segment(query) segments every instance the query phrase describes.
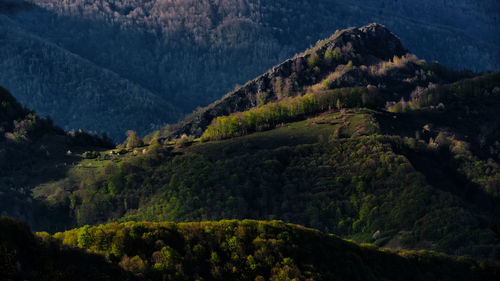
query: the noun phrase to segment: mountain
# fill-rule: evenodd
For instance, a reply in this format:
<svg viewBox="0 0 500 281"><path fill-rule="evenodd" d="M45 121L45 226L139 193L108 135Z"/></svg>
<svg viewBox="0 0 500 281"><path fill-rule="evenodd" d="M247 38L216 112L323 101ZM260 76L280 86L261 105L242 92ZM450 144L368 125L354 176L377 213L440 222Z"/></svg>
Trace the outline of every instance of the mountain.
<svg viewBox="0 0 500 281"><path fill-rule="evenodd" d="M60 128L53 125L51 119L41 118L35 112L20 105L7 90L0 86L0 215L5 216L11 216L23 219L29 222L32 226L39 227L50 225L66 225L71 223L71 219L62 213L60 208L48 205L33 198L31 192L32 187L48 181L64 178L69 167L81 159L79 155L88 150L102 150L114 147L113 143L105 134L101 137L93 135L80 131L66 133Z"/></svg>
<svg viewBox="0 0 500 281"><path fill-rule="evenodd" d="M64 167L59 176L17 186L28 189L25 199L42 203L46 208L35 213L40 216L54 218L41 221L28 220L34 230L56 232L79 226L112 222L143 221L167 221L184 222L229 219L283 220L358 241L396 249L426 249L499 261L500 207L500 117L497 109L500 104L500 73L455 72L437 63L429 63L408 52L395 35L381 24L370 25L339 31L311 48L282 63L182 121L154 133L141 140L135 133L129 132L126 142L114 149L86 145L75 151L72 164ZM6 209L10 216L18 217L24 213L13 213Z"/></svg>
<svg viewBox="0 0 500 281"><path fill-rule="evenodd" d="M125 131L130 128L143 128L139 130L142 134L158 128L165 124L165 120L174 121L182 115L171 104L158 97L142 87L73 53L67 51L20 28L9 19L4 17L0 13L0 38L2 42L0 66L2 70L0 74L0 79L5 87L17 93L17 99L32 108L36 108L43 116L50 116L67 131L81 129L93 131L97 133L106 132L115 139L123 139ZM98 119L99 126L95 126Z"/></svg>
<svg viewBox="0 0 500 281"><path fill-rule="evenodd" d="M376 21L383 23L400 36L403 43L420 57L429 61L436 60L456 69L469 68L475 70L498 69L500 65L499 42L499 2L494 0L464 0L451 2L421 1L417 4L410 0L390 1L357 0L348 2L337 0L305 1L274 1L246 0L238 1L186 0L164 1L157 0L101 1L85 1L7 0L0 6L3 34L9 35L2 45L0 83L12 91L21 102L36 110L43 116L51 115L57 124L67 130L80 128L97 132L105 131L116 140L122 141L124 131L132 129L143 135L179 119L182 115L219 98L238 84L242 84L336 30ZM19 57L17 50L20 46L28 54ZM23 41L31 44L19 46ZM93 122L95 116L100 122Z"/></svg>
<svg viewBox="0 0 500 281"><path fill-rule="evenodd" d="M218 116L247 110L255 106L259 103L258 99L263 99L262 103L275 100L306 91L310 87L332 74L332 70L335 70L335 83L329 85L328 89L359 86L378 85L386 92L405 91L413 90L417 86L425 86L431 82L447 83L452 81L445 75L424 75L430 70L430 66L413 64L410 69L398 74L406 77L390 77L384 69L380 70L378 68L391 66L380 64L384 61L389 61L395 57L400 57L404 60L412 59L416 62L416 57L402 57L408 53L402 45L399 39L384 26L379 24L371 24L360 28L350 28L336 33L326 40L319 41L315 47L286 61L234 91L226 95L220 100L204 108L198 110L179 123L182 128L174 128L168 127L168 132L178 136L184 133L200 136L212 120ZM399 83L406 78L412 78L411 82ZM341 67L350 63L349 69ZM453 79L464 77L466 75L459 75Z"/></svg>
<svg viewBox="0 0 500 281"><path fill-rule="evenodd" d="M193 223L138 223L110 224L93 227L85 227L51 235L44 233L32 234L27 226L12 220L1 218L0 223L0 248L0 278L8 280L221 280L481 280L498 280L499 268L485 262L480 263L465 257L456 258L426 251L396 251L378 248L373 245L358 245L318 231L277 221L265 222L248 220Z"/></svg>

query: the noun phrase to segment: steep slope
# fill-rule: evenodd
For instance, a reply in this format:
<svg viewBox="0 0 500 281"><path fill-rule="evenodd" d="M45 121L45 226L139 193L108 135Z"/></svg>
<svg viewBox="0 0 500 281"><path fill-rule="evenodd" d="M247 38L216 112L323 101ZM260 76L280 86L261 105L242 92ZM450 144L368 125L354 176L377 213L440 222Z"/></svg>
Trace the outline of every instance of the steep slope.
<svg viewBox="0 0 500 281"><path fill-rule="evenodd" d="M418 96L427 103L431 94L436 104L446 102L446 108L424 105L417 109L408 100L404 114L360 109L327 111L338 103L331 98L333 106L324 106L327 112L318 116L313 112L274 122L273 113L265 109L273 103L259 107L258 114L265 114L261 120L269 120L264 132L259 132L222 141L189 144L189 139L179 139L176 144L161 145L156 143L121 156L106 153L73 169L69 178L36 189L35 194L48 198L70 188L68 182L80 183L79 189L72 192L76 203L72 208L79 225L119 220L185 221L230 218L283 219L347 237L391 247L435 249L459 255L467 254L498 259L498 237L500 233L499 202L500 178L498 132L500 116L496 112L500 95L499 73L425 90ZM352 104L342 102L344 107L355 107L362 102L356 91L347 90L345 97L354 100ZM67 198L68 194L57 199L61 203ZM284 104L296 104L288 99ZM464 107L469 106L468 116Z"/></svg>
<svg viewBox="0 0 500 281"><path fill-rule="evenodd" d="M92 159L85 159L70 167L64 177L40 184L32 190L33 197L49 206L64 207L71 226L130 220L171 221L190 221L232 219L281 219L361 241L394 248L434 249L457 255L466 254L498 260L500 227L499 204L500 176L499 115L500 73L477 75L454 72L439 65L426 63L407 53L394 35L381 25L373 24L362 28L352 28L338 33L302 54L280 65L214 104L216 110L202 109L207 118L203 129L195 132L201 139L186 135L170 140L161 136L172 136L175 126L149 136L145 147L131 133L125 148L90 153Z"/></svg>
<svg viewBox="0 0 500 281"><path fill-rule="evenodd" d="M57 1L31 0L10 2L24 3L4 9L4 13L22 30L91 62L96 66L113 72L132 85L127 90L121 87L105 87L110 76L97 73L84 81L79 70L87 65L68 69L64 63L55 63L53 71L45 72L40 87L54 94L67 93L70 89L80 95L86 96L90 80L101 95L112 95L120 88L120 96L145 94L149 99L151 93L159 98L138 108L138 97L106 103L106 110L93 103L82 109L58 105L56 110L51 110L51 100L45 100L41 103L33 103L31 98L41 90L30 82L41 74L25 75L9 72L10 64L3 69L6 74L0 82L14 91L18 98L44 115L51 114L57 123L65 128L83 128L98 132L107 130L116 140L121 137L119 130L134 129L142 133L179 118L171 109L161 111L170 104L182 113L188 113L198 106L205 106L240 84L245 82L338 29L362 25L374 21L383 23L401 36L403 43L420 57L430 61L436 59L456 69L468 68L479 70L500 68L500 56L497 46L499 42L499 2L493 0L449 2L423 1L417 5L411 1L345 1L333 0L311 1L265 1L251 0L235 1L187 0L165 1L152 0L114 1ZM65 56L61 54L44 58L40 65L52 64ZM94 112L108 112L97 122L91 122ZM123 118L113 118L120 113L123 107L130 107L132 114L123 114ZM14 66L27 69L32 62L18 61ZM73 78L60 80L57 76L67 71L72 71L67 75ZM130 128L122 128L120 120L128 120ZM75 111L83 120L71 118ZM136 113L150 112L156 112L150 116ZM0 61L9 59L10 52ZM9 44L3 44L2 48L9 48Z"/></svg>
<svg viewBox="0 0 500 281"><path fill-rule="evenodd" d="M82 132L82 131L67 133L52 124L52 120L41 118L34 112L23 107L4 88L0 87L0 215L5 216L12 216L26 220L36 227L45 226L45 227L66 225L71 224L71 219L67 217L66 206L61 207L52 205L49 209L45 203L32 199L31 188L47 181L63 178L70 165L81 158L78 153L82 153L86 150L102 150L113 146L111 140L105 136L100 137Z"/></svg>
<svg viewBox="0 0 500 281"><path fill-rule="evenodd" d="M6 219L0 219L0 237L2 242L0 254L0 268L5 269L0 273L16 280L35 276L39 278L53 278L57 280L274 280L483 280L497 280L500 269L484 262L479 263L467 258L453 258L431 252L391 251L367 245L360 246L317 231L276 221L269 222L251 221L230 221L176 224L172 223L137 223L111 224L72 230L50 236L41 232L35 238L25 226ZM78 251L77 246L88 249L88 252ZM104 256L110 261L106 263ZM73 261L79 265L74 267Z"/></svg>
<svg viewBox="0 0 500 281"><path fill-rule="evenodd" d="M80 249L67 247L62 246L60 242L53 239L44 239L34 235L26 224L6 218L0 218L0 280L134 280L132 273L127 273L118 266L110 263L106 261L105 257L95 254L88 253Z"/></svg>
<svg viewBox="0 0 500 281"><path fill-rule="evenodd" d="M309 50L286 61L234 91L227 94L223 98L208 106L198 110L173 127L168 127L165 136L186 134L200 136L212 120L218 116L247 110L260 104L307 92L310 87L328 77L336 83L330 83L327 88L336 88L374 85L392 95L395 91L400 97L408 94L417 86L426 86L429 82L440 83L451 82L466 75L457 73L449 75L443 72L432 75L432 68L426 64L417 64L417 58L408 54L397 37L382 25L375 23L359 28L350 28L336 33L326 40L318 41L317 45ZM409 65L408 69L398 70L395 77L391 77L390 68L400 68ZM383 64L383 60L390 63Z"/></svg>
<svg viewBox="0 0 500 281"><path fill-rule="evenodd" d="M474 1L466 0L453 3L426 1L418 5L409 0L395 1L382 1L360 0L347 2L334 0L327 0L311 2L285 1L269 3L252 0L242 1L202 1L180 0L164 2L155 0L141 1L136 0L123 2L110 0L98 2L84 0L68 2L61 1L30 0L36 4L60 15L78 18L100 20L114 23L137 30L162 32L166 39L183 28L184 33L182 40L194 39L196 43L207 44L206 39L210 40L214 48L223 47L216 40L232 39L234 29L242 29L248 31L245 27L271 33L270 35L260 34L259 37L274 39L278 44L284 43L293 47L293 41L303 38L309 31L308 42L302 44L311 43L337 29L345 28L349 26L366 24L366 21L375 21L383 23L402 36L405 44L410 46L418 55L430 60L443 59L450 50L440 47L445 42L435 42L436 47L422 45L421 39L429 40L439 38L443 41L460 41L466 48L494 52L494 46L498 41L498 27L499 19L496 14L500 9L497 2L489 0ZM454 61L445 61L463 69L467 57L455 57ZM422 37L403 33L403 31L417 31ZM250 33L234 39L244 40L246 36L256 36ZM227 35L220 34L220 30L231 33ZM468 55L482 57L481 53ZM237 45L241 42L226 42ZM488 63L486 58L480 60Z"/></svg>
<svg viewBox="0 0 500 281"><path fill-rule="evenodd" d="M63 126L65 130L78 129L90 130L97 133L106 132L116 140L121 140L125 137L124 132L129 129L136 129L142 134L162 126L168 121L173 122L180 116L179 112L170 104L141 87L127 80L108 70L99 67L91 62L32 35L20 28L9 19L0 14L0 41L2 45L0 49L0 68L1 66L0 79L4 86L16 93L16 98L21 102L32 108L36 108L42 116L51 116L56 123Z"/></svg>

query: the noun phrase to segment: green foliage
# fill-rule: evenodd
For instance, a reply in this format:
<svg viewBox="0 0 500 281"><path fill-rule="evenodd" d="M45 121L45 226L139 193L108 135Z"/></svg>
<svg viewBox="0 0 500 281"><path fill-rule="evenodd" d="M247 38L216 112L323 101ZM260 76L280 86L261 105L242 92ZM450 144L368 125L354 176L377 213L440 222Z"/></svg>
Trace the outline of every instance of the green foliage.
<svg viewBox="0 0 500 281"><path fill-rule="evenodd" d="M88 225L84 227L80 229L80 230L78 233L78 246L83 248L90 247L91 244L93 243L92 238L89 232L90 226L89 227Z"/></svg>
<svg viewBox="0 0 500 281"><path fill-rule="evenodd" d="M25 224L11 219L2 217L0 221L0 280L134 280L132 274L125 271L116 264L112 264L107 261L104 256L89 253L73 247L62 246L62 242L51 237L46 233L41 233L36 237ZM95 236L92 240L94 244L85 244L95 248L98 241ZM76 247L79 243L72 241ZM86 228L91 232L93 229ZM66 238L66 243L70 240Z"/></svg>
<svg viewBox="0 0 500 281"><path fill-rule="evenodd" d="M324 58L325 61L330 64L334 62L340 62L342 58L341 53L341 51L337 48L336 48L332 50L330 49L328 49L325 51Z"/></svg>
<svg viewBox="0 0 500 281"><path fill-rule="evenodd" d="M57 188L59 195L48 200L54 203L51 208L32 197L32 188L38 185L65 177L65 167L81 160L80 154L85 158L93 158L100 153L96 151L115 146L106 136L100 137L86 133L80 130L67 133L53 125L51 118L41 118L34 112L19 105L9 92L0 87L0 140L0 214L15 216L20 216L39 230L46 229L47 225L47 218L50 217L55 227L59 227L63 224L68 224L68 214L62 205L69 201L63 189ZM84 152L87 148L91 151ZM59 201L61 197L66 199Z"/></svg>
<svg viewBox="0 0 500 281"><path fill-rule="evenodd" d="M118 224L111 224L90 228L89 232L94 235L102 229L110 243L124 243L124 253L115 260L123 269L147 280L160 280L164 279L189 280L200 278L212 280L305 280L309 279L320 280L380 280L389 278L393 280L403 280L425 278L444 280L494 280L498 274L495 267L486 263L480 264L470 259L457 259L433 252L389 251L372 246L360 246L314 230L277 221L268 222L249 220L239 221L226 220L218 222L181 223L140 223L130 222ZM65 237L82 230L75 229L54 235L63 242ZM140 226L142 235L138 237L131 234L136 225ZM89 245L86 249L92 251L97 245ZM78 246L71 243L64 243L68 246ZM141 247L137 248L137 242ZM109 244L105 248L111 248Z"/></svg>
<svg viewBox="0 0 500 281"><path fill-rule="evenodd" d="M52 184L53 189L41 187L47 198L54 198L69 210L78 225L118 220L188 221L233 218L283 219L365 242L406 247L420 247L422 241L430 241L435 249L455 254L465 253L481 257L494 255L497 244L494 232L480 221L487 219L484 214L497 215L492 208L497 201L499 168L495 158L495 121L482 116L495 116L493 102L482 108L484 113L459 126L456 121L462 110L450 111L450 117L442 111L393 114L363 109L341 110L324 113L300 122L290 122L307 116L280 119L289 115L288 107L296 102L297 108L320 112L328 111L331 107L358 106L363 103L378 104L377 94L369 87L319 91L304 96L268 104L254 110L221 118L224 130L238 134L242 120L252 125L272 124L280 128L220 141L194 142L187 146L172 142L145 147L143 153L112 154L108 160L99 159L87 160L69 170L68 178ZM468 143L452 134L449 130L456 130L456 135L488 135L484 142ZM125 252L124 244L116 242L110 248L117 257ZM475 125L480 120L493 129L489 132ZM129 253L131 259L138 254Z"/></svg>
<svg viewBox="0 0 500 281"><path fill-rule="evenodd" d="M448 215L462 199L453 193L430 187L435 183L424 178L427 173L412 158L414 154L424 158L423 163L432 159L435 150L431 144L395 136L374 135L384 128L377 123L375 112L367 110L343 110L294 123L274 130L219 142L198 143L182 149L182 154L171 152L166 148L159 148L154 154L126 155L119 161L109 163L105 170L90 177L83 174L71 181L83 182L78 191L78 203L74 208L80 224L94 223L98 220L155 220L182 221L253 217L263 219L282 218L343 236L381 244L392 242L410 247L423 240L433 241L438 249L452 253L473 252L474 245L486 245L496 240L489 229L473 226L482 217L474 208L460 207L453 217ZM473 164L478 161L472 157L456 167L472 172L469 166L477 167L468 179L492 188L497 173L493 165ZM432 137L442 142L448 140L449 149L458 150L460 144L444 137ZM426 229L447 228L446 235L436 236ZM487 176L483 167L490 167L492 174ZM380 229L384 236L371 238ZM488 205L491 199L483 198L483 205ZM116 246L116 252L120 253L124 246ZM447 158L442 158L439 163L448 163ZM436 220L430 219L430 214L435 214ZM455 189L466 188L456 184ZM461 228L455 227L459 221ZM438 171L447 169L433 168ZM439 224L439 220L447 222Z"/></svg>
<svg viewBox="0 0 500 281"><path fill-rule="evenodd" d="M427 88L418 88L413 92L409 101L406 101L402 98L399 102L388 105L388 110L397 113L405 112L410 110L429 109L443 110L448 107L466 106L475 103L480 99L486 102L496 102L497 98L492 92L495 87L500 87L500 72L488 74L470 79L462 80L449 85L432 85Z"/></svg>
<svg viewBox="0 0 500 281"><path fill-rule="evenodd" d="M362 109L345 109L363 106L378 109L400 84L404 87L400 95L409 94L414 86L428 81L402 83L389 77L383 77L390 86L325 90L312 87L308 94L266 104L258 108L214 120L215 141L197 142L187 135L173 142L162 141L143 148L143 152L122 150L118 153L104 152L103 157L81 160L78 155L83 151L92 151L83 132L75 132L70 136L38 129L52 127L33 114L27 113L4 128L15 137L4 142L18 150L4 150L0 156L9 159L6 152L29 153L26 148L37 149L53 140L58 144L65 143L64 149L48 149L23 160L37 160L19 171L31 173L32 167L42 167L41 174L47 166L61 173L55 177L45 177L43 183L34 190L35 198L48 206L35 218L42 218L47 214L56 214L64 227L114 221L141 220L196 221L235 218L283 219L360 241L395 247L428 247L454 254L469 254L480 257L496 257L498 242L496 236L499 171L498 159L497 76L493 74L437 88L432 86L409 96L415 99L427 91L434 91L424 100L451 101L441 110L417 110L409 104L398 114ZM86 227L79 232L66 235L60 240L73 245L82 245L97 253L109 254L109 259L139 276L150 271L167 275L174 280L186 271L182 261L186 252L149 236L148 224L131 224L112 235L104 226L95 229ZM236 236L230 236L220 245L232 253L226 256L202 243L193 244L189 253L211 260L213 275L231 279L243 269L250 272L266 267L267 271L251 276L257 278L302 278L307 275L295 258L284 256L269 258L275 248L265 248L258 252L246 251ZM5 165L2 190L2 207L5 212L20 212L13 206L27 206L33 198L29 192L13 189L15 170ZM81 137L83 147L74 155L61 157L60 152L73 147L67 143ZM154 251L145 255L141 253L148 239L155 240ZM353 73L369 72L362 66L353 66ZM282 233L276 239L286 241L290 234ZM46 160L54 152L63 159ZM32 219L41 225L48 224L46 220ZM69 167L57 170L71 160ZM181 235L171 238L179 243ZM455 121L467 116L467 122ZM20 180L30 178L24 174ZM224 140L233 136L243 137Z"/></svg>
<svg viewBox="0 0 500 281"><path fill-rule="evenodd" d="M273 128L277 125L282 123L304 118L309 115L320 113L337 107L348 108L366 106L372 107L374 104L371 100L376 100L376 93L370 92L365 88L352 88L348 89L340 89L316 93L282 100L283 101L269 103L259 107L251 109L247 111L226 116L217 117L207 129L202 136L202 140L221 139L237 136ZM375 97L366 98L373 95Z"/></svg>
<svg viewBox="0 0 500 281"><path fill-rule="evenodd" d="M319 66L320 62L321 64L321 59L319 55L315 52L314 52L308 57L307 62L307 66L308 64L309 68L313 68Z"/></svg>
<svg viewBox="0 0 500 281"><path fill-rule="evenodd" d="M150 123L156 128L164 123L176 121L183 112L188 112L201 105L210 103L232 88L234 84L244 82L303 49L321 36L345 25L358 25L380 20L379 11L384 12L384 21L401 39L405 46L429 60L440 59L444 64L459 69L466 67L482 70L500 68L496 36L475 38L490 31L494 12L484 14L479 18L472 16L485 11L484 6L468 2L461 6L443 5L430 1L420 5L408 2L412 8L402 9L398 3L390 2L365 1L348 5L326 5L321 2L296 2L281 0L270 3L245 0L237 3L225 2L218 4L205 0L196 5L183 1L152 3L136 0L119 3L109 0L92 3L88 1L58 1L53 3L39 0L33 0L33 7L23 10L23 18L17 13L6 13L1 26L0 34L6 34L9 44L4 46L1 68L9 87L44 116L48 114L64 127L108 131L115 140L122 141L124 131L128 129L140 130L141 135L151 129ZM32 99L34 93L40 93L40 88L44 89L40 99ZM20 55L18 49L24 49L30 55ZM241 66L238 71L234 71L235 64ZM437 30L435 23L445 27ZM451 53L449 46L455 46Z"/></svg>
<svg viewBox="0 0 500 281"><path fill-rule="evenodd" d="M144 144L142 140L139 137L137 133L137 132L130 130L126 132L127 138L125 142L125 145L127 149L131 149L143 146Z"/></svg>
<svg viewBox="0 0 500 281"><path fill-rule="evenodd" d="M369 96L364 94L362 101L374 105L381 106L387 100L406 98L415 87L435 83L451 83L466 77L471 77L470 73L455 72L450 70L437 73L431 77L425 74L426 66L419 63L415 55L407 54L397 38L392 36L379 40L367 40L371 35L375 37L379 34L366 35L366 30L385 29L378 25L374 24L362 29L353 28L337 32L329 38L318 42L315 46L274 67L262 75L250 81L243 86L227 94L221 99L203 108L200 108L175 125L171 126L164 138L175 138L183 134L201 137L204 130L218 117L243 112L256 107L261 107L267 102L279 101L289 97L299 96L309 92L317 93L318 91L339 88L364 87L370 88L380 93L378 100L371 100ZM336 102L337 108L341 108L340 102ZM376 54L369 50L377 50ZM374 60L374 56L381 61Z"/></svg>
<svg viewBox="0 0 500 281"><path fill-rule="evenodd" d="M352 60L349 60L346 66L348 70L352 69L353 68L353 64Z"/></svg>
<svg viewBox="0 0 500 281"><path fill-rule="evenodd" d="M100 153L96 151L87 151L82 154L82 155L83 158L88 159L94 159L100 157Z"/></svg>

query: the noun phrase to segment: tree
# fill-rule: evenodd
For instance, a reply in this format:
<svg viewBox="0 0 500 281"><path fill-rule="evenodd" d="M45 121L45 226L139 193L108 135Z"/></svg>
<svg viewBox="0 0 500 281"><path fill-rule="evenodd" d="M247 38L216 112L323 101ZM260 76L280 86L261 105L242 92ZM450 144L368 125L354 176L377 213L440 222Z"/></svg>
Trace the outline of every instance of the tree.
<svg viewBox="0 0 500 281"><path fill-rule="evenodd" d="M321 61L321 59L317 53L313 53L308 57L307 62L307 63L310 68L313 68L319 65Z"/></svg>
<svg viewBox="0 0 500 281"><path fill-rule="evenodd" d="M91 227L89 225L85 225L84 227L79 230L78 235L77 242L78 240L78 246L84 248L89 248L92 246L93 242L93 239L90 230Z"/></svg>
<svg viewBox="0 0 500 281"><path fill-rule="evenodd" d="M144 144L142 140L141 140L136 132L132 130L128 130L126 133L127 137L125 144L127 149L131 149L145 145Z"/></svg>

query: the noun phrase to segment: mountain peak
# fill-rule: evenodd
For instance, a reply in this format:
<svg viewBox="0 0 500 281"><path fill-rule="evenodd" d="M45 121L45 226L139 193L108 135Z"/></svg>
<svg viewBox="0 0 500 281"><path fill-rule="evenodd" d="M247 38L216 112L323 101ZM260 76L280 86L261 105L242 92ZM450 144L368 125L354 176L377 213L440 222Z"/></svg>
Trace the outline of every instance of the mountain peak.
<svg viewBox="0 0 500 281"><path fill-rule="evenodd" d="M340 31L335 32L332 36L324 40L320 40L314 47L275 66L267 72L250 81L243 86L227 94L221 99L206 107L199 110L188 116L168 131L173 136L179 136L184 134L200 136L213 119L219 116L247 110L261 103L279 99L276 89L276 85L282 83L283 79L293 77L294 89L301 89L312 85L320 81L339 65L346 65L350 63L357 66L363 65L368 66L389 60L396 56L400 57L408 53L397 36L390 31L383 25L376 23L372 23L359 28L353 27Z"/></svg>
<svg viewBox="0 0 500 281"><path fill-rule="evenodd" d="M353 27L339 31L338 31L329 38L320 42L315 48L317 48L323 51L327 49L337 48L342 48L348 51L353 56L363 60L363 63L367 63L366 60L372 58L377 58L377 60L385 60L393 58L395 56L401 56L409 52L403 46L399 38L383 25L378 23L372 23L359 28Z"/></svg>

